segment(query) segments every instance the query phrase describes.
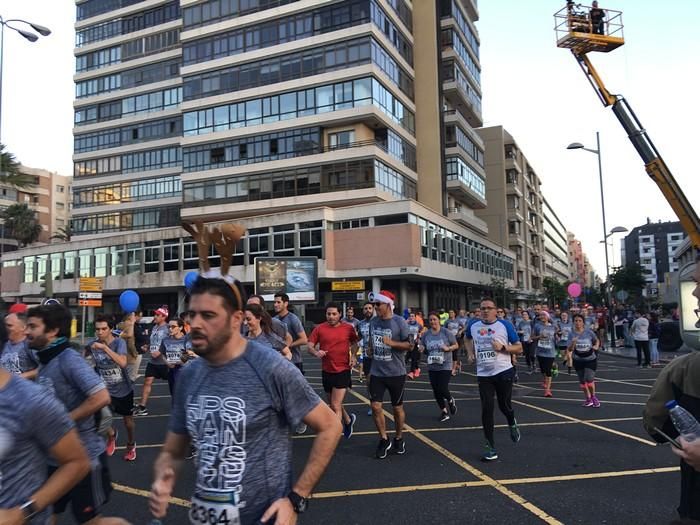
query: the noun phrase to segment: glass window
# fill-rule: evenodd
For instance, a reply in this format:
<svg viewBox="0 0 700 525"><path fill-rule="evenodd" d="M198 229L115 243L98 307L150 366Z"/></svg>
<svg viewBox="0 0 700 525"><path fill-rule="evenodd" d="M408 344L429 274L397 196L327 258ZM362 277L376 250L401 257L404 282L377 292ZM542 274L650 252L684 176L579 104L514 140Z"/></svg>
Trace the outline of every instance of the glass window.
<svg viewBox="0 0 700 525"><path fill-rule="evenodd" d="M127 245L126 254L127 252L127 274L132 273L141 273L142 250L140 244L136 243Z"/></svg>

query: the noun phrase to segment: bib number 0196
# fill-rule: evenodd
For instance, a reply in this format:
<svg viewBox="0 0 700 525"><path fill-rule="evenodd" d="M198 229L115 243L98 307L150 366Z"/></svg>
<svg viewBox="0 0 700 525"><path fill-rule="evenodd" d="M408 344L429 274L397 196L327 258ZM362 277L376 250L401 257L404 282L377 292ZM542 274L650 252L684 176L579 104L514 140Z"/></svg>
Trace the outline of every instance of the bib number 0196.
<svg viewBox="0 0 700 525"><path fill-rule="evenodd" d="M189 514L191 525L240 525L240 518L238 508L231 504L203 501L193 497Z"/></svg>

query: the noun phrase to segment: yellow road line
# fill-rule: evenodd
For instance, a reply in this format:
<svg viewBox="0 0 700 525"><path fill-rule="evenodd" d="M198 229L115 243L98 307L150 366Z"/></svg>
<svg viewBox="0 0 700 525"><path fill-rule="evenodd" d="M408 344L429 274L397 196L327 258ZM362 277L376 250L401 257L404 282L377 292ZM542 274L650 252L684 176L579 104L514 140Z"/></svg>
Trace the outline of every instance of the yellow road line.
<svg viewBox="0 0 700 525"><path fill-rule="evenodd" d="M531 478L509 479L499 481L505 485L517 484L544 483L552 482L583 480L643 475L674 472L679 471L680 467L677 466L673 467L664 467L643 469L624 471L618 471L594 473L588 473L565 475L550 476Z"/></svg>
<svg viewBox="0 0 700 525"><path fill-rule="evenodd" d="M341 497L369 495L391 493L398 493L418 491L451 489L458 488L477 487L490 486L489 482L483 481L456 482L420 485L405 486L350 490L330 492L314 493L312 499L323 499Z"/></svg>
<svg viewBox="0 0 700 525"><path fill-rule="evenodd" d="M656 446L656 443L633 435L622 432L599 425L550 410L517 400L512 400L513 403L528 407L548 414L553 415L572 421L578 422L584 425L594 428L623 437L625 437L650 446Z"/></svg>
<svg viewBox="0 0 700 525"><path fill-rule="evenodd" d="M113 489L122 492L129 494L141 496L146 498L150 498L150 492L145 490L139 489L116 483L112 483ZM170 497L170 503L176 505L188 508L190 507L190 502L186 500L180 498L174 497Z"/></svg>
<svg viewBox="0 0 700 525"><path fill-rule="evenodd" d="M462 459L414 429L408 425L405 425L406 430L411 430L414 436L425 444L441 454L474 476L532 513L543 521L551 525L563 525L560 521L546 513L546 512L509 489L508 488L463 460ZM364 401L369 404L370 400L355 392L350 392L356 397ZM385 416L393 420L393 416L385 411Z"/></svg>

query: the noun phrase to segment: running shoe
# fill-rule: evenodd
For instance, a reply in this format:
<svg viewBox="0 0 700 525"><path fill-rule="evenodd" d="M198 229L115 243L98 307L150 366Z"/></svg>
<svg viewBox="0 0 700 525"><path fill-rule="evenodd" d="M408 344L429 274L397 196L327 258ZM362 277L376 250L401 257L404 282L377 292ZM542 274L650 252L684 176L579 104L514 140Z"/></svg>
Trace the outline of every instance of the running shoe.
<svg viewBox="0 0 700 525"><path fill-rule="evenodd" d="M588 397L584 403L581 405L584 407L590 407L594 405L593 399L590 397Z"/></svg>
<svg viewBox="0 0 700 525"><path fill-rule="evenodd" d="M372 408L370 407L367 412L367 416L372 416L373 412L372 413Z"/></svg>
<svg viewBox="0 0 700 525"><path fill-rule="evenodd" d="M551 390L548 389L544 391L544 397L548 397L549 398L553 397Z"/></svg>
<svg viewBox="0 0 700 525"><path fill-rule="evenodd" d="M303 423L301 423L296 427L295 432L295 433L299 435L304 434L307 430L307 425Z"/></svg>
<svg viewBox="0 0 700 525"><path fill-rule="evenodd" d="M513 380L514 384L518 384L519 380L517 369L516 369Z"/></svg>
<svg viewBox="0 0 700 525"><path fill-rule="evenodd" d="M145 406L138 404L140 405L136 405L133 411L133 416L145 416L149 414L148 410Z"/></svg>
<svg viewBox="0 0 700 525"><path fill-rule="evenodd" d="M380 439L376 451L376 458L383 459L387 457L389 451L392 447L392 442L388 439Z"/></svg>
<svg viewBox="0 0 700 525"><path fill-rule="evenodd" d="M449 420L450 419L450 415L446 412L441 412L440 415L440 422L444 422Z"/></svg>
<svg viewBox="0 0 700 525"><path fill-rule="evenodd" d="M451 398L448 402L449 411L451 415L455 415L457 413L457 409L456 402L454 398Z"/></svg>
<svg viewBox="0 0 700 525"><path fill-rule="evenodd" d="M515 443L519 442L521 438L521 434L518 426L517 421L514 421L514 424L509 426L511 440Z"/></svg>
<svg viewBox="0 0 700 525"><path fill-rule="evenodd" d="M412 380L414 380L416 378L413 371L412 371L408 373L407 372L407 377Z"/></svg>
<svg viewBox="0 0 700 525"><path fill-rule="evenodd" d="M491 461L497 460L498 459L498 455L497 451L489 444L487 442L485 445L485 449L486 449L485 453L482 455L481 460L486 462Z"/></svg>
<svg viewBox="0 0 700 525"><path fill-rule="evenodd" d="M414 379L419 377L421 372L420 368L417 368L413 371Z"/></svg>
<svg viewBox="0 0 700 525"><path fill-rule="evenodd" d="M394 438L392 448L394 448L396 454L401 455L405 454L406 449L405 448L405 443L403 439L402 438L400 439Z"/></svg>
<svg viewBox="0 0 700 525"><path fill-rule="evenodd" d="M343 423L343 434L346 439L348 439L352 436L355 422L356 422L356 416L353 412L350 415L350 422L348 423Z"/></svg>
<svg viewBox="0 0 700 525"><path fill-rule="evenodd" d="M595 408L599 408L601 405L601 403L597 397L596 395L592 396L592 406Z"/></svg>
<svg viewBox="0 0 700 525"><path fill-rule="evenodd" d="M137 456L136 453L136 448L135 444L133 445L128 445L126 449L126 451L123 457L124 462L125 461L135 461Z"/></svg>
<svg viewBox="0 0 700 525"><path fill-rule="evenodd" d="M116 429L113 431L113 435L108 438L105 450L106 454L111 457L114 453L116 449L116 445L118 434L118 433Z"/></svg>

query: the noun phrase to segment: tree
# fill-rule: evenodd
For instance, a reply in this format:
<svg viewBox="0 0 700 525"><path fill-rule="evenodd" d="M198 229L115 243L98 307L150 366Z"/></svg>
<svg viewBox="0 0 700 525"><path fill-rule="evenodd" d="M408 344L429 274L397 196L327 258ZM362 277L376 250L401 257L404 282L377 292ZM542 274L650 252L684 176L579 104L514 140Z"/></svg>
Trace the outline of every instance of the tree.
<svg viewBox="0 0 700 525"><path fill-rule="evenodd" d="M627 291L632 299L641 297L641 292L647 286L642 267L638 264L628 266L617 267L610 276L610 281L612 285L613 293L622 290Z"/></svg>
<svg viewBox="0 0 700 525"><path fill-rule="evenodd" d="M568 293L566 289L566 283L561 283L555 278L549 277L545 277L542 282L543 287L548 298L552 302L552 306L562 303L568 297Z"/></svg>
<svg viewBox="0 0 700 525"><path fill-rule="evenodd" d="M70 242L72 233L70 225L59 228L57 231L51 238L53 240L57 240L65 242Z"/></svg>
<svg viewBox="0 0 700 525"><path fill-rule="evenodd" d="M21 166L13 154L5 149L5 145L0 143L0 185L9 186L21 189L30 188L36 186L34 177L21 172Z"/></svg>
<svg viewBox="0 0 700 525"><path fill-rule="evenodd" d="M37 241L42 231L41 225L37 222L34 211L30 209L25 202L20 204L13 204L0 212L0 219L4 220L6 236L17 240L22 247Z"/></svg>

